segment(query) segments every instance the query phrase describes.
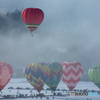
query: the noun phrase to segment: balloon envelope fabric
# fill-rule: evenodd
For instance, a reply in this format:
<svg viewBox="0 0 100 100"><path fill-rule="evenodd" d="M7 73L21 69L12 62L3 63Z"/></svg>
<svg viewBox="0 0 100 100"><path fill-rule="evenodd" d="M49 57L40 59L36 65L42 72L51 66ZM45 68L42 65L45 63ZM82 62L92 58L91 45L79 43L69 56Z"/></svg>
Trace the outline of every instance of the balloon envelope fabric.
<svg viewBox="0 0 100 100"><path fill-rule="evenodd" d="M73 61L70 61L62 63L63 69L63 73L62 80L68 87L70 91L72 91L80 80L81 78L83 73L83 69L82 65L78 62Z"/></svg>
<svg viewBox="0 0 100 100"><path fill-rule="evenodd" d="M55 91L62 77L63 73L63 68L61 64L56 62L55 62L51 64L48 64L48 65L50 69L49 77L48 78L46 82L46 85L50 87L49 88L53 91Z"/></svg>
<svg viewBox="0 0 100 100"><path fill-rule="evenodd" d="M7 85L11 78L13 73L13 69L12 69L11 65L4 62L0 62L0 90L1 90Z"/></svg>
<svg viewBox="0 0 100 100"><path fill-rule="evenodd" d="M36 29L42 22L44 18L44 14L42 10L38 8L27 8L23 10L22 15L23 22L24 22L30 31L31 32L33 32L35 29L36 31Z"/></svg>
<svg viewBox="0 0 100 100"><path fill-rule="evenodd" d="M26 67L25 72L25 77L28 82L39 92L41 91L44 85L47 80L48 76L48 65L44 63L33 63L31 64L30 64Z"/></svg>
<svg viewBox="0 0 100 100"><path fill-rule="evenodd" d="M94 66L96 67L91 67L88 72L88 75L91 81L100 89L100 66Z"/></svg>

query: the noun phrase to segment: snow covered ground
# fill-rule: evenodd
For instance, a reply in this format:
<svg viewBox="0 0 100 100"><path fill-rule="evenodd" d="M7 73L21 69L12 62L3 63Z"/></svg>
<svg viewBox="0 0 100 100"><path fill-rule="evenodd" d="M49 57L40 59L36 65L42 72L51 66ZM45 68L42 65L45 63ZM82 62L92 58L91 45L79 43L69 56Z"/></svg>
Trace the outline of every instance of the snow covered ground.
<svg viewBox="0 0 100 100"><path fill-rule="evenodd" d="M25 94L23 95L27 94L27 96L30 96L31 94L33 95L40 94L34 89L33 88L26 80L27 79L21 78L23 79L11 79L11 80L7 85L2 91L1 95L10 95ZM48 96L44 97L40 98L42 97L39 97L36 98L36 97L31 98L33 97L27 98L16 98L16 100L100 100L100 95L96 96L49 96L54 94L50 92L52 91L47 90L49 91L45 90L46 89L49 87L45 85L44 88L44 90L40 90L42 91L39 93L43 93ZM77 86L76 85L75 89L83 90L86 89L91 90L95 90L99 91L100 89L95 86L92 82L86 82L80 81L82 82L79 82ZM57 89L66 89L68 90L67 86L61 81L58 86ZM56 93L59 92L66 95L67 94L69 93L65 91L56 91ZM13 87L13 89L8 89L9 87ZM15 89L19 87L23 89ZM25 88L30 88L29 90ZM11 99L7 99L8 100L13 100ZM6 100L6 99L2 99L2 100ZM47 98L48 97L50 98Z"/></svg>

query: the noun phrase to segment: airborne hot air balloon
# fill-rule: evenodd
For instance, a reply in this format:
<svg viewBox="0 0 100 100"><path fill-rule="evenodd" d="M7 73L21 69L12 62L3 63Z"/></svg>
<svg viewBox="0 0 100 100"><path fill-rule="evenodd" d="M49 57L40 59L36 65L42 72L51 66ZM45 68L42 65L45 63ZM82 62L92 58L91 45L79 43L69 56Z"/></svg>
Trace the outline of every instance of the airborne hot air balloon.
<svg viewBox="0 0 100 100"><path fill-rule="evenodd" d="M28 82L39 92L41 91L46 81L47 81L49 71L48 73L48 65L44 63L31 63L33 64L29 64L26 68L25 71L24 75L25 73L25 77Z"/></svg>
<svg viewBox="0 0 100 100"><path fill-rule="evenodd" d="M11 65L4 62L0 62L0 90L1 90L7 85L11 78L13 73L13 69L12 69Z"/></svg>
<svg viewBox="0 0 100 100"><path fill-rule="evenodd" d="M53 64L48 64L48 66L50 70L49 76L46 82L46 85L53 91L55 91L62 77L63 73L63 68L61 64L56 62L51 63Z"/></svg>
<svg viewBox="0 0 100 100"><path fill-rule="evenodd" d="M24 22L30 31L31 33L35 30L37 29L35 28L39 28L38 27L42 22L44 18L44 14L42 10L38 8L27 8L23 10L22 15L23 22Z"/></svg>
<svg viewBox="0 0 100 100"><path fill-rule="evenodd" d="M63 67L63 73L62 80L68 87L70 91L72 91L80 80L82 76L83 72L83 68L81 64L79 62L75 62L70 61L66 62L65 62L61 64Z"/></svg>
<svg viewBox="0 0 100 100"><path fill-rule="evenodd" d="M88 75L91 81L100 89L100 66L94 66L96 67L91 67L88 72Z"/></svg>

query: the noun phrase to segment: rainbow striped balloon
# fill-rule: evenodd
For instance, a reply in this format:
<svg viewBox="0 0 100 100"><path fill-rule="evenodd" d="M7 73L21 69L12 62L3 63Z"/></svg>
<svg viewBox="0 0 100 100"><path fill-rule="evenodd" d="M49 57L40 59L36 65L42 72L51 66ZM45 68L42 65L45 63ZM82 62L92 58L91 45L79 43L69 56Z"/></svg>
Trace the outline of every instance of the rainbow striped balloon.
<svg viewBox="0 0 100 100"><path fill-rule="evenodd" d="M48 78L49 69L47 64L43 63L31 63L33 64L29 64L26 68L24 73L25 75L26 80L39 92L41 91L44 85Z"/></svg>

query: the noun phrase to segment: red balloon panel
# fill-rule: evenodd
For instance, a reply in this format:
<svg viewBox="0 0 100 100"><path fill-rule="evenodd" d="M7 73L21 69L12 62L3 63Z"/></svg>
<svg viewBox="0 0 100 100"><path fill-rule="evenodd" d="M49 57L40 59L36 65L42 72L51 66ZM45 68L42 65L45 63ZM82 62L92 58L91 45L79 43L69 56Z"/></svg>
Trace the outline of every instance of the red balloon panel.
<svg viewBox="0 0 100 100"><path fill-rule="evenodd" d="M0 90L2 90L7 84L10 80L11 77L13 73L13 69L12 68L9 64L0 62Z"/></svg>
<svg viewBox="0 0 100 100"><path fill-rule="evenodd" d="M22 17L23 21L31 32L35 30L42 22L44 18L44 14L42 10L38 8L28 8L24 9L22 13Z"/></svg>

